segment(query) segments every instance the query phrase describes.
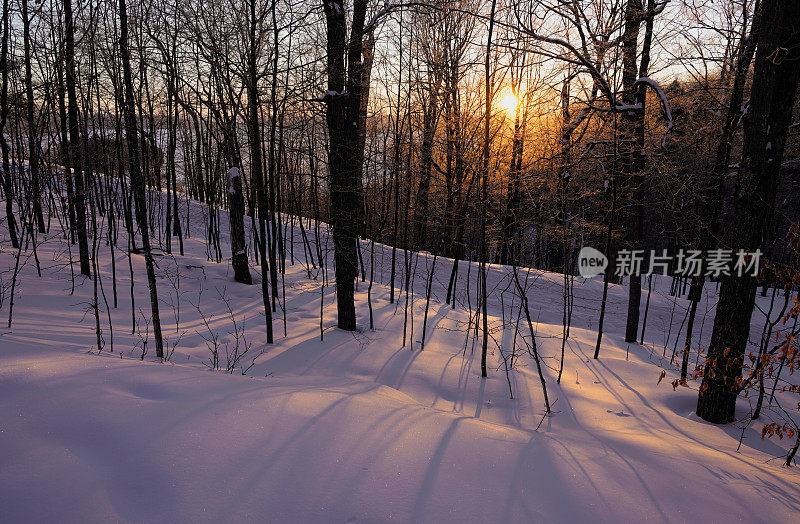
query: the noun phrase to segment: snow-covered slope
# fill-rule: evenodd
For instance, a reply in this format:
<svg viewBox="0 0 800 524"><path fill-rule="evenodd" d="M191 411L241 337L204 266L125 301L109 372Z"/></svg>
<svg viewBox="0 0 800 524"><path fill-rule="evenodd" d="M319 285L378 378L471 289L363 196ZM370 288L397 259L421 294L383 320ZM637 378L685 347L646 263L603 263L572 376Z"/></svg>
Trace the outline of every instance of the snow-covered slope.
<svg viewBox="0 0 800 524"><path fill-rule="evenodd" d="M362 331L351 334L334 329L335 287L321 289L322 275L299 262L286 265L286 312L276 311L276 344L265 347L260 287L236 284L227 265L208 262L202 239L186 239L186 256L162 256L159 261L162 322L171 346L181 338L168 363L154 362L151 334L144 360L139 359L149 313L142 257L132 256L135 303L132 309L127 254L116 250L113 269L108 245L100 245L101 282L111 312L100 297L103 351L98 355L92 302L93 282L77 276L73 295L66 250L54 219L51 234L36 247L43 276L38 277L34 259L23 254L11 328L0 334L0 520L16 522L161 521L405 522L574 521L792 521L800 509L798 474L768 459L783 452L777 443L760 439L760 427L713 426L695 418L696 382L674 391L670 383L677 375L668 362L686 303L669 297L658 280L651 298L645 346L623 344L625 289L612 285L601 360L592 360L601 282L577 282L574 317L561 385L555 383L561 346L561 275L523 272L554 413L545 417L539 378L525 347L530 338L507 267L491 266L489 275L491 328L489 379L480 379L480 346L468 329L474 302L476 268L462 262L456 310L443 303L452 260L437 260L424 350L420 350L425 279L432 256L414 255L414 295L389 304L389 249L377 246L373 302L376 330L368 330L367 283L359 283L357 305ZM209 370L209 342L218 337L223 368L236 339L232 316L253 348L230 373ZM1 269L5 294L0 314L4 326L9 314L9 284L16 258L2 229ZM192 205L191 235L200 236L202 207ZM502 357L510 358L514 347L515 365L507 380ZM118 307L113 307L112 272L116 272ZM714 311L703 324L703 338L708 340ZM701 315L713 305L713 288L703 302ZM301 234L295 231L295 255L302 253ZM324 340L320 340L320 298L323 302ZM402 277L402 252L398 252L398 283ZM369 275L369 244L362 245ZM466 306L468 271L472 304ZM663 366L667 377L657 384Z"/></svg>

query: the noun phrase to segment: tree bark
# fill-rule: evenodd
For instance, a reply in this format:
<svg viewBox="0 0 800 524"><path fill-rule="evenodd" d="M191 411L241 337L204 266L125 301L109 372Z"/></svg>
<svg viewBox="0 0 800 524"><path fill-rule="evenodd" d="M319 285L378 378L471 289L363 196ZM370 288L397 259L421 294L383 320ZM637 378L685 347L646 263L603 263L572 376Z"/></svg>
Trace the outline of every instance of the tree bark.
<svg viewBox="0 0 800 524"><path fill-rule="evenodd" d="M261 284L265 321L267 343L273 343L272 309L270 303L270 295L268 281L269 266L267 260L266 218L268 213L267 204L267 197L265 192L262 159L261 129L259 118L259 102L257 64L257 41L255 0L250 0L250 54L248 64L248 92L250 111L249 117L251 148L252 183L256 196L259 241L258 245L261 268Z"/></svg>
<svg viewBox="0 0 800 524"><path fill-rule="evenodd" d="M163 359L164 355L154 264L150 243L144 182L139 163L139 154L137 136L137 129L128 40L128 20L126 0L119 0L120 12L120 51L123 68L124 96L124 114L128 152L128 163L130 178L130 183L134 201L136 221L139 227L142 242L149 288L152 318L157 357ZM65 5L69 4L71 0L66 0Z"/></svg>
<svg viewBox="0 0 800 524"><path fill-rule="evenodd" d="M791 113L800 77L800 4L793 0L765 0L761 6L753 83L749 111L744 123L745 137L739 173L740 189L734 203L734 218L731 227L735 244L730 248L752 252L763 247L772 226L779 175ZM697 415L710 422L727 423L735 420L735 405L740 389L742 367L748 340L757 284L756 278L748 274L740 277L733 273L722 280L712 336L697 405Z"/></svg>
<svg viewBox="0 0 800 524"><path fill-rule="evenodd" d="M700 235L700 248L710 249L719 229L719 219L724 191L725 175L729 168L733 140L742 115L742 104L747 76L757 43L757 32L758 3L756 3L753 22L748 35L745 16L743 34L738 49L733 84L724 122L720 129L720 135L715 154L715 160L711 175L711 182L705 191L707 193L704 199L702 216L705 223ZM692 276L689 298L692 302L690 308L681 369L681 383L685 384L688 377L688 363L698 302L701 298L705 279L704 275Z"/></svg>
<svg viewBox="0 0 800 524"><path fill-rule="evenodd" d="M65 52L66 82L68 105L67 110L69 133L69 142L71 165L74 169L74 176L76 224L81 272L85 276L90 276L90 262L86 223L85 193L83 173L83 160L80 150L80 142L75 70L74 45L74 27L71 0L64 0L65 33ZM71 176L69 172L64 176ZM123 58L127 61L127 56Z"/></svg>
<svg viewBox="0 0 800 524"><path fill-rule="evenodd" d="M353 18L350 28L350 41L346 46L346 26L344 6L342 0L333 0L323 3L327 26L327 63L328 89L324 97L327 107L326 116L329 138L330 202L331 223L333 231L338 320L337 324L339 328L351 331L356 330L356 317L354 301L354 281L358 273L358 256L357 239L363 227L362 172L361 158L363 153L359 154L359 136L365 124L360 117L362 87L365 83L362 58L364 29L367 4L366 0L354 0ZM345 59L348 67L345 71Z"/></svg>
<svg viewBox="0 0 800 524"><path fill-rule="evenodd" d="M643 136L644 104L645 100L644 87L636 88L638 39L643 11L642 0L628 0L626 4L623 43L623 88L622 99L625 104L640 104L639 109L622 112L623 135L626 139L625 144L626 149L622 161L623 183L630 193L632 215L628 235L631 249L641 249L643 237L642 170L644 166L644 151L637 148L633 141L637 141L640 130ZM625 342L636 342L637 338L640 312L641 290L641 274L634 272L630 276ZM643 50L644 55L650 50Z"/></svg>
<svg viewBox="0 0 800 524"><path fill-rule="evenodd" d="M487 287L486 283L487 273L488 245L486 235L487 210L490 143L491 136L490 129L491 112L493 93L493 76L491 70L491 48L496 6L496 0L492 0L489 21L485 61L485 105L484 124L483 157L481 176L482 181L481 196L482 204L480 278L480 293L483 325L482 330L481 377L487 377L488 328L487 293Z"/></svg>
<svg viewBox="0 0 800 524"><path fill-rule="evenodd" d="M9 159L9 149L5 134L5 127L9 111L8 94L8 43L10 28L9 5L11 0L3 0L3 21L2 48L0 52L0 73L2 84L0 88L0 147L2 151L3 173L2 179L7 221L12 244L15 249L19 249L19 241L17 233L16 219L13 210L13 197L14 193L11 175L11 167Z"/></svg>
<svg viewBox="0 0 800 524"><path fill-rule="evenodd" d="M26 112L28 128L28 170L30 174L30 183L33 212L37 225L39 233L45 233L45 226L41 203L41 190L39 156L39 150L41 146L36 123L31 61L32 46L30 38L30 23L31 15L28 8L28 0L22 0L23 38L25 56L24 60L25 78Z"/></svg>

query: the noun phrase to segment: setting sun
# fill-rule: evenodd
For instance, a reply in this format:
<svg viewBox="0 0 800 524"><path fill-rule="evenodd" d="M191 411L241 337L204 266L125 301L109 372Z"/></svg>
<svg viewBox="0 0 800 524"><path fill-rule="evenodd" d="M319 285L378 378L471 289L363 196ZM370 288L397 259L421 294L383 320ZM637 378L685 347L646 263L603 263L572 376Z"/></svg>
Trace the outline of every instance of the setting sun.
<svg viewBox="0 0 800 524"><path fill-rule="evenodd" d="M506 93L500 100L500 107L506 111L512 114L516 111L518 104L518 100L516 96L512 93Z"/></svg>

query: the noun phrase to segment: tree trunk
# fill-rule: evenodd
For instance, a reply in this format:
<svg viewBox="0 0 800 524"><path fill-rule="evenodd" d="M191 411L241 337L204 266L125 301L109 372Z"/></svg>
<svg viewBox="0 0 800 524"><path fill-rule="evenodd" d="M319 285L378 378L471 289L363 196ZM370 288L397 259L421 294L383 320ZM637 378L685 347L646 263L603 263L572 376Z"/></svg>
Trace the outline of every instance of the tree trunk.
<svg viewBox="0 0 800 524"><path fill-rule="evenodd" d="M779 175L793 105L800 75L800 4L792 0L765 0L761 7L752 91L749 113L745 121L745 133L742 159L739 175L741 188L734 204L734 222L731 226L735 243L731 248L751 252L763 247L772 226ZM756 278L749 274L739 277L735 273L722 279L712 337L698 399L697 415L710 422L727 423L735 420L735 404L740 388L742 367L748 340L757 284Z"/></svg>
<svg viewBox="0 0 800 524"><path fill-rule="evenodd" d="M742 39L739 44L733 84L724 122L720 129L720 137L716 148L714 165L711 175L711 182L704 191L706 194L703 200L703 216L704 227L700 234L700 249L711 249L719 229L719 217L724 191L725 176L729 168L733 140L741 118L745 85L757 42L757 23L753 22L748 35L745 17ZM698 302L700 301L705 280L705 275L697 275L692 277L690 288L690 298L692 302L689 314L681 371L681 383L685 384L688 377L688 363ZM758 3L753 17L758 17Z"/></svg>
<svg viewBox="0 0 800 524"><path fill-rule="evenodd" d="M511 149L512 155L509 173L509 184L508 195L502 220L502 232L500 250L500 263L507 265L517 265L517 241L519 234L520 208L520 185L522 173L524 146L524 139L526 124L526 115L523 111L523 102L519 101L522 72L515 74L512 68L512 80L511 85L514 96L518 100L515 110L514 129ZM525 56L523 55L520 71L525 70Z"/></svg>
<svg viewBox="0 0 800 524"><path fill-rule="evenodd" d="M423 134L420 152L421 162L420 177L413 217L414 229L413 239L414 245L421 249L427 249L426 235L428 219L429 195L433 153L433 145L434 135L438 118L438 81L429 80L430 88L428 94L429 98L423 109Z"/></svg>
<svg viewBox="0 0 800 524"><path fill-rule="evenodd" d="M7 221L12 244L15 249L19 249L19 243L15 216L13 210L13 189L9 156L9 149L5 134L5 127L9 111L8 94L8 42L10 29L9 8L10 0L3 0L3 21L2 48L0 52L0 72L2 84L0 91L0 148L2 152L3 174L2 179Z"/></svg>
<svg viewBox="0 0 800 524"><path fill-rule="evenodd" d="M328 89L324 98L327 105L327 122L329 139L330 199L330 216L333 232L338 319L337 324L339 328L351 331L356 330L356 318L354 302L354 281L358 273L358 256L357 239L363 227L362 166L359 160L363 156L358 153L359 139L364 123L360 117L362 87L365 83L362 58L364 24L367 6L366 0L354 0L353 18L350 30L350 41L346 46L346 31L345 10L341 0L322 3L327 23L327 61ZM345 53L348 67L345 72Z"/></svg>
<svg viewBox="0 0 800 524"><path fill-rule="evenodd" d="M273 343L273 334L272 313L268 281L269 266L267 260L266 237L267 197L265 192L262 160L261 129L259 119L259 104L257 67L256 60L257 44L255 0L250 0L250 53L248 67L249 78L248 85L248 93L250 109L249 120L250 129L252 182L256 197L259 241L258 245L261 268L261 284L265 321L267 343Z"/></svg>
<svg viewBox="0 0 800 524"><path fill-rule="evenodd" d="M39 151L41 144L37 129L35 114L35 104L32 79L31 57L32 47L30 39L30 21L31 17L28 8L28 0L22 0L23 36L25 59L24 57L25 78L26 112L28 128L28 170L30 174L30 186L33 211L39 233L45 233L45 226L41 203L41 192L39 156Z"/></svg>
<svg viewBox="0 0 800 524"><path fill-rule="evenodd" d="M643 148L645 105L645 87L641 86L637 89L636 81L638 76L637 65L638 38L643 12L642 0L628 0L625 12L625 25L623 41L623 90L622 99L625 104L637 104L637 110L622 112L623 135L626 139L624 156L622 160L623 183L630 192L631 208L632 213L628 235L632 250L641 249L643 244L643 184L644 152ZM641 273L633 272L630 276L628 305L625 342L636 342L638 333L641 296ZM642 49L642 66L649 55L649 48ZM645 43L649 46L649 33L645 37ZM652 21L648 28L652 34ZM642 74L647 73L645 67Z"/></svg>
<svg viewBox="0 0 800 524"><path fill-rule="evenodd" d="M65 52L66 82L68 105L67 111L69 132L71 165L74 169L74 176L76 224L79 247L81 274L90 276L90 262L86 224L85 194L83 174L83 160L80 150L80 142L78 118L78 111L75 76L74 41L74 26L72 12L71 0L64 0L65 34ZM69 172L64 176L71 176Z"/></svg>
<svg viewBox="0 0 800 524"><path fill-rule="evenodd" d="M234 278L237 282L245 284L252 284L252 279L249 271L248 258L246 251L246 245L244 225L244 213L245 209L240 167L241 161L237 148L228 130L230 135L226 137L229 167L228 171L229 221L231 242L232 264L234 271Z"/></svg>
<svg viewBox="0 0 800 524"><path fill-rule="evenodd" d="M137 138L137 127L128 42L128 20L126 0L120 0L120 51L122 59L124 88L124 113L128 151L128 163L131 189L133 194L136 220L139 227L145 259L151 305L151 311L157 357L163 359L164 355L158 301L156 280L154 270L154 264L151 250L147 217L145 187L139 163L139 154ZM65 6L69 4L71 0L66 0Z"/></svg>
<svg viewBox="0 0 800 524"><path fill-rule="evenodd" d="M487 289L486 280L487 276L488 245L486 235L486 229L488 189L490 142L491 137L490 130L490 125L493 91L493 76L491 70L491 47L496 5L496 0L492 0L489 21L485 61L485 104L483 153L481 198L482 202L480 275L480 293L483 325L482 330L481 377L487 377L488 332Z"/></svg>

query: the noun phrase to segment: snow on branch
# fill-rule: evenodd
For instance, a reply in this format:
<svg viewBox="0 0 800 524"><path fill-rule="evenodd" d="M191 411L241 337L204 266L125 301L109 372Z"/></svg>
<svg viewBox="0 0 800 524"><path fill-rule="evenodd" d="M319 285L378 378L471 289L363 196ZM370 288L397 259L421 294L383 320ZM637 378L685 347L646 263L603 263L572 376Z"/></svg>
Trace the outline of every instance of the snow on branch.
<svg viewBox="0 0 800 524"><path fill-rule="evenodd" d="M662 147L665 145L666 137L672 126L673 122L671 110L665 94L662 88L657 82L646 76L644 76L636 80L635 85L643 84L652 88L658 95L664 110L665 117L667 118L667 125L664 137L662 140Z"/></svg>
<svg viewBox="0 0 800 524"><path fill-rule="evenodd" d="M341 3L339 0L332 0L327 2L326 3L326 4L333 13L339 14L342 12L342 8Z"/></svg>
<svg viewBox="0 0 800 524"><path fill-rule="evenodd" d="M392 11L397 5L392 3L390 0L385 0L384 4L373 16L367 23L364 28L364 34L368 33L375 29L376 25L380 19Z"/></svg>
<svg viewBox="0 0 800 524"><path fill-rule="evenodd" d="M336 100L340 99L347 96L347 91L340 92L333 90L327 90L322 96L309 99L309 101L315 102L326 103Z"/></svg>

